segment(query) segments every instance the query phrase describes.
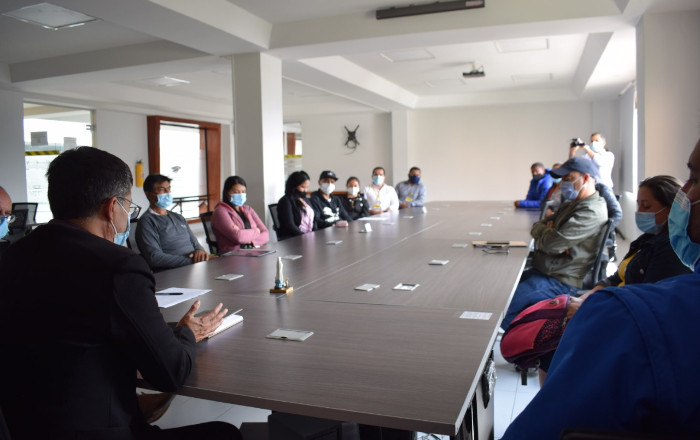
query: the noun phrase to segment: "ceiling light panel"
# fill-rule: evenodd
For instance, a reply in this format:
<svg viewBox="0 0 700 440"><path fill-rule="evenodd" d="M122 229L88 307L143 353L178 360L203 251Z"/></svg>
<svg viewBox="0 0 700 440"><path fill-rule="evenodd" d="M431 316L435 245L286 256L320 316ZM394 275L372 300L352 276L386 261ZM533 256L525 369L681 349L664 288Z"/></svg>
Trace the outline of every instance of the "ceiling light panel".
<svg viewBox="0 0 700 440"><path fill-rule="evenodd" d="M388 61L392 63L400 62L415 61L434 59L434 55L426 49L411 49L407 50L400 50L385 52L381 52L380 55Z"/></svg>
<svg viewBox="0 0 700 440"><path fill-rule="evenodd" d="M48 29L55 30L83 25L88 22L98 20L97 18L48 3L40 3L22 8L16 10L3 13L3 15L28 23L37 25Z"/></svg>
<svg viewBox="0 0 700 440"><path fill-rule="evenodd" d="M521 52L545 50L549 49L549 40L546 38L530 38L526 39L519 39L498 41L494 43L496 48L499 53L504 53Z"/></svg>

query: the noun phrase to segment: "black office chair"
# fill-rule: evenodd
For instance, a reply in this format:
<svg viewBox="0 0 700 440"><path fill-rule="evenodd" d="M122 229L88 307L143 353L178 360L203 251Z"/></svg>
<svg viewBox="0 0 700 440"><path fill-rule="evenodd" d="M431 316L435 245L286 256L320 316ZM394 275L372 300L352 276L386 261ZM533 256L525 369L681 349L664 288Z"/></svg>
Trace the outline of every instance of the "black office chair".
<svg viewBox="0 0 700 440"><path fill-rule="evenodd" d="M133 251L140 254L140 251L136 242L136 231L138 223L138 219L133 217L130 221L130 231L129 236L126 241L126 246Z"/></svg>
<svg viewBox="0 0 700 440"><path fill-rule="evenodd" d="M604 230L595 260L593 265L583 281L583 287L586 291L591 289L602 279L606 278L607 270L607 263L609 262L609 258L607 250L608 244L608 238L614 229L614 224L612 219L608 219L604 226L603 225Z"/></svg>
<svg viewBox="0 0 700 440"><path fill-rule="evenodd" d="M214 232L211 226L211 218L213 214L212 210L201 214L200 213L200 218L205 231L206 241L212 254L218 254L219 251Z"/></svg>
<svg viewBox="0 0 700 440"><path fill-rule="evenodd" d="M277 210L278 204L276 203L274 204L269 204L268 207L273 223L273 228L276 233L278 242L279 241L281 241L279 232L280 230L280 226L278 214Z"/></svg>
<svg viewBox="0 0 700 440"><path fill-rule="evenodd" d="M21 227L26 230L28 226L36 222L36 214L38 207L38 203L30 202L17 202L12 204L12 211L14 215L18 215L15 211L23 210L25 214L24 215L24 221ZM13 223L13 227L17 228L21 226L17 220Z"/></svg>

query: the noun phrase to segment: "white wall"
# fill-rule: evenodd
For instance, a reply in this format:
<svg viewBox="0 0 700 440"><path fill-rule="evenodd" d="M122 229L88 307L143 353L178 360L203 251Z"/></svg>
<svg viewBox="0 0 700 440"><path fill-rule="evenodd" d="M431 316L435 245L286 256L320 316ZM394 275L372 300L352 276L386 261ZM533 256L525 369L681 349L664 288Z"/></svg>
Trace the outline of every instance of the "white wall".
<svg viewBox="0 0 700 440"><path fill-rule="evenodd" d="M540 161L548 168L555 162L563 162L568 158L569 142L572 137L587 137L592 132L591 103L556 103L415 111L409 114L409 137L408 155L410 163L421 167L423 180L428 187L428 200L513 200L525 198L531 177L530 164Z"/></svg>
<svg viewBox="0 0 700 440"><path fill-rule="evenodd" d="M639 99L639 138L640 158L643 176L669 174L686 181L688 174L686 167L687 159L700 135L700 82L697 77L700 70L700 11L683 11L644 15L637 28L637 79Z"/></svg>
<svg viewBox="0 0 700 440"><path fill-rule="evenodd" d="M23 132L23 98L21 94L15 92L0 90L0 133L3 133L0 137L0 184L9 194L13 202L27 202L25 163Z"/></svg>
<svg viewBox="0 0 700 440"><path fill-rule="evenodd" d="M376 166L382 166L387 170L387 182L393 182L391 148L391 114L352 114L348 115L318 116L299 118L302 128L303 150L302 167L311 177L310 189L318 189L318 178L323 170L333 170L339 178L337 184L338 190L344 190L346 179L352 175L359 177L362 186L370 185L372 169ZM360 144L354 152L344 146L346 139L346 127L353 131L358 124L360 126L357 132L357 138Z"/></svg>

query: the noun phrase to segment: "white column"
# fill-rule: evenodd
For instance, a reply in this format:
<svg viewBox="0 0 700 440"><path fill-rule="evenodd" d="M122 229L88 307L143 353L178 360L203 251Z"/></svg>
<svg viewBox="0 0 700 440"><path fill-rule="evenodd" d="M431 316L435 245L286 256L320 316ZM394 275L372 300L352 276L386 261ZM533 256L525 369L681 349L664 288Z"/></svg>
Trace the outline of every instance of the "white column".
<svg viewBox="0 0 700 440"><path fill-rule="evenodd" d="M244 178L248 185L248 202L259 215L268 219L267 224L271 225L267 205L276 202L284 194L283 121L281 61L267 54L252 53L234 56L232 61L234 106L234 127L235 173Z"/></svg>
<svg viewBox="0 0 700 440"><path fill-rule="evenodd" d="M408 110L397 110L391 112L391 140L392 162L392 169L391 174L393 185L394 186L407 178L408 170L411 165L409 165L409 159L408 148L409 144L408 133Z"/></svg>
<svg viewBox="0 0 700 440"><path fill-rule="evenodd" d="M0 137L0 184L9 194L13 202L24 202L28 201L26 182L23 127L23 96L19 93L8 91L0 90L0 133L3 133Z"/></svg>

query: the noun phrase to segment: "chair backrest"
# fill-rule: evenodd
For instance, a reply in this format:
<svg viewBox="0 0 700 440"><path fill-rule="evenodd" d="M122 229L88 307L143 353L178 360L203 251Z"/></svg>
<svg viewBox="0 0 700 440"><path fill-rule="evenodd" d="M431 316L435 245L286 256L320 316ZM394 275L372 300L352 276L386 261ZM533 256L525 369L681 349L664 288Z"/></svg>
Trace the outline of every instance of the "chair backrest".
<svg viewBox="0 0 700 440"><path fill-rule="evenodd" d="M275 203L273 204L269 204L268 207L270 213L272 218L273 223L273 227L275 231L278 231L280 227L278 214L277 209L278 205L279 204Z"/></svg>
<svg viewBox="0 0 700 440"><path fill-rule="evenodd" d="M133 217L130 221L130 231L128 239L126 241L126 246L133 251L140 254L140 251L137 245L136 238L136 231L138 223L138 219Z"/></svg>
<svg viewBox="0 0 700 440"><path fill-rule="evenodd" d="M614 223L612 219L608 219L606 223L603 226L603 234L600 235L600 241L597 254L590 272L589 273L584 280L583 287L586 289L592 289L599 281L605 277L607 265L609 258L607 252L607 239L612 231L614 230Z"/></svg>
<svg viewBox="0 0 700 440"><path fill-rule="evenodd" d="M29 214L27 209L19 208L13 208L12 213L15 216L15 220L9 225L9 235L13 235L17 234L21 232L22 236L27 227Z"/></svg>
<svg viewBox="0 0 700 440"><path fill-rule="evenodd" d="M26 223L35 223L36 219L36 214L38 207L38 203L30 202L17 202L12 204L13 215L16 208L17 209L27 210L26 219Z"/></svg>
<svg viewBox="0 0 700 440"><path fill-rule="evenodd" d="M211 226L211 218L213 214L212 210L199 215L204 229L206 240L210 250L210 253L215 254L219 252L214 232Z"/></svg>

